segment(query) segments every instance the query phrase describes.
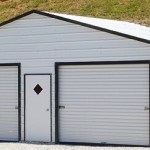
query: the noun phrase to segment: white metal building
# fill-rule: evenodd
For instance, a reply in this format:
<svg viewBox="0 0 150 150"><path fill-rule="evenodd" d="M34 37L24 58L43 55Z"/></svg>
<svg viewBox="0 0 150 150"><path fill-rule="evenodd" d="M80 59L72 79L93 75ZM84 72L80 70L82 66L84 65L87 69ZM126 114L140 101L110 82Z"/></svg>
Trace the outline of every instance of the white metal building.
<svg viewBox="0 0 150 150"><path fill-rule="evenodd" d="M61 143L86 144L92 144L105 145L109 144L118 145L127 145L150 146L149 116L150 118L149 108L150 59L150 28L126 22L92 18L44 12L33 10L10 20L0 24L0 141L18 141L22 140L31 141L37 141Z"/></svg>

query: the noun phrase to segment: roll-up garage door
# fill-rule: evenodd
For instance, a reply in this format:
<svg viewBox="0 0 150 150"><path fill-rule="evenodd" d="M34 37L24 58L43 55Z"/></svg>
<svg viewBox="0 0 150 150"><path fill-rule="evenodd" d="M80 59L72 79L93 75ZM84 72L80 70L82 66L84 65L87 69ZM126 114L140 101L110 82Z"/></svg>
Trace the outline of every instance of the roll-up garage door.
<svg viewBox="0 0 150 150"><path fill-rule="evenodd" d="M125 64L87 65L83 65L59 65L58 70L58 109L58 138L59 142L88 143L111 144L136 145L149 145L149 64Z"/></svg>
<svg viewBox="0 0 150 150"><path fill-rule="evenodd" d="M18 66L0 66L0 141L17 141L18 139Z"/></svg>

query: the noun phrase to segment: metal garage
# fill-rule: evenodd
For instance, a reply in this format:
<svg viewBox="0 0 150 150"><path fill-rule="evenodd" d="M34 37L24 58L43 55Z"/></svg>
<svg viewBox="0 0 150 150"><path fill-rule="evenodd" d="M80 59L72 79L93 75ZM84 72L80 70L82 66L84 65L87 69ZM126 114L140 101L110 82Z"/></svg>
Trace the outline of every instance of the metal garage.
<svg viewBox="0 0 150 150"><path fill-rule="evenodd" d="M150 28L136 24L122 21L70 15L33 10L13 18L0 24L0 120L0 141L25 141L48 142L59 144L61 143L105 145L127 145L150 146L149 115L149 84L150 40Z"/></svg>
<svg viewBox="0 0 150 150"><path fill-rule="evenodd" d="M57 91L58 97L58 109L59 107L58 116L58 137L57 137L60 143L64 143L68 142L73 143L85 143L116 144L139 145L149 145L149 63L147 62L141 63L143 62L107 62L109 63L104 62L102 63L57 63L58 79L58 87Z"/></svg>
<svg viewBox="0 0 150 150"><path fill-rule="evenodd" d="M19 139L19 128L20 114L19 109L20 105L19 98L19 76L19 64L7 64L3 65L4 64L0 65L0 141L18 141Z"/></svg>

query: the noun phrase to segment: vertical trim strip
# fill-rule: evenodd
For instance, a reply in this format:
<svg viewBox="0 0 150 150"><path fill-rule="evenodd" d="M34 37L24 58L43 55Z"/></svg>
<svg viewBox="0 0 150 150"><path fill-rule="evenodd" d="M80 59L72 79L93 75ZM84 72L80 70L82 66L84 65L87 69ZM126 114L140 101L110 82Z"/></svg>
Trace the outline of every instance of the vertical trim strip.
<svg viewBox="0 0 150 150"><path fill-rule="evenodd" d="M149 64L149 147L150 145L150 62Z"/></svg>
<svg viewBox="0 0 150 150"><path fill-rule="evenodd" d="M26 134L25 130L26 132L25 126L25 122L26 114L25 109L26 111L26 81L25 83L26 79L26 75L24 75L24 141L26 141Z"/></svg>
<svg viewBox="0 0 150 150"><path fill-rule="evenodd" d="M18 64L18 141L22 140L21 139L21 64Z"/></svg>
<svg viewBox="0 0 150 150"><path fill-rule="evenodd" d="M52 141L52 73L50 76L50 119L51 123L50 121L51 128L50 130L51 134L50 132L51 136L51 143Z"/></svg>
<svg viewBox="0 0 150 150"><path fill-rule="evenodd" d="M58 85L59 87L58 82L59 84L58 78L59 74L58 73L58 66L59 65L55 64L55 142L56 144L59 143L59 120L58 116L59 118L58 114L59 116L58 112L59 114L58 110L59 112L58 107L58 89L59 91Z"/></svg>

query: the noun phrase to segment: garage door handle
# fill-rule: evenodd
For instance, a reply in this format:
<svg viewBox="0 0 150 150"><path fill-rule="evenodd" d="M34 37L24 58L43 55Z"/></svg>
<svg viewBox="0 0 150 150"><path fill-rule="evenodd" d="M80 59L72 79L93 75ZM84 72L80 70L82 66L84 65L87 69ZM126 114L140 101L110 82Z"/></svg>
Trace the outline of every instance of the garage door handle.
<svg viewBox="0 0 150 150"><path fill-rule="evenodd" d="M65 109L65 106L58 106L59 109Z"/></svg>
<svg viewBox="0 0 150 150"><path fill-rule="evenodd" d="M145 107L144 110L149 110L149 107Z"/></svg>
<svg viewBox="0 0 150 150"><path fill-rule="evenodd" d="M18 109L18 106L15 106L15 109Z"/></svg>

